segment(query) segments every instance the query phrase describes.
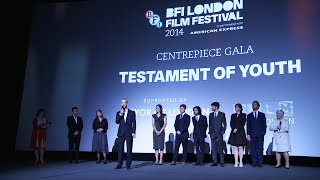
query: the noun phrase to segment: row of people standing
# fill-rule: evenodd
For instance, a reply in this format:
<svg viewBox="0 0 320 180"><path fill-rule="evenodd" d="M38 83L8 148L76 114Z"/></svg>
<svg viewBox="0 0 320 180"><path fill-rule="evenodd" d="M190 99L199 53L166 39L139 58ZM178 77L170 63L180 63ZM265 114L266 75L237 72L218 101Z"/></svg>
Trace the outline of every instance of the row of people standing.
<svg viewBox="0 0 320 180"><path fill-rule="evenodd" d="M265 137L267 127L265 113L259 112L260 104L258 101L253 101L252 106L253 111L247 115L243 111L243 107L239 102L235 106L235 113L231 115L230 126L231 126L231 130L228 141L228 144L232 145L235 162L234 167L243 167L243 160L244 148L249 140L251 147L251 153L252 167L262 167L263 159L263 155L264 135ZM203 166L204 156L204 144L208 127L207 118L206 116L202 115L200 106L195 106L193 109L194 116L192 118L186 113L186 105L182 104L180 107L180 114L176 116L174 127L176 132L174 152L171 165L176 165L179 150L181 143L183 148L182 161L182 166L186 165L187 155L187 149L189 134L188 130L191 118L194 125L193 133L194 143L197 155L197 161L195 165ZM209 114L209 134L211 141L211 153L213 162L210 166L217 166L217 154L219 154L221 167L224 167L223 136L227 127L225 113L219 111L220 104L217 102L212 102L211 107L213 112ZM277 120L272 123L269 130L274 131L275 142L273 144L273 148L276 152L277 162L275 168L280 167L281 155L282 153L285 157L286 163L285 167L288 169L290 167L289 162L289 157L288 152L291 151L290 140L288 132L289 126L289 122L283 118L284 113L281 109L277 113ZM156 107L156 114L152 115L153 129L154 127L153 137L156 160L155 165L162 165L163 150L164 146L164 130L167 123L166 116L162 111L162 107L159 103ZM245 130L245 125L247 125L247 134ZM284 125L280 126L283 121ZM159 150L160 152L160 159L159 156Z"/></svg>
<svg viewBox="0 0 320 180"><path fill-rule="evenodd" d="M35 164L44 164L44 156L46 145L46 131L50 123L45 116L45 110L42 108L37 111L36 117L32 120L33 128L31 137L30 146L34 151L35 157ZM68 141L69 151L68 156L70 164L74 161L75 163L79 163L79 150L81 139L81 133L83 129L83 120L78 114L78 107L72 107L72 115L67 117L68 137ZM108 123L107 119L103 117L103 114L101 110L97 110L96 115L94 119L92 124L93 134L92 147L92 151L97 153L97 163L101 162L100 156L102 152L104 163L107 163L106 159L106 155L108 151L108 144L107 137Z"/></svg>
<svg viewBox="0 0 320 180"><path fill-rule="evenodd" d="M232 144L235 160L235 167L242 167L243 149L248 139L251 145L252 167L261 167L263 159L263 142L266 131L266 121L265 114L258 111L260 106L258 100L252 103L253 112L247 115L242 112L242 104L236 104L235 109L236 113L232 114L230 123L231 129L228 144ZM123 160L123 152L124 142L127 141L127 167L129 170L132 160L132 152L133 138L135 138L136 128L136 117L135 112L127 109L128 100L124 98L121 101L121 110L116 113L116 122L119 126L117 135L118 139L117 143L118 147L118 165L116 169L122 168ZM209 116L209 133L212 143L211 152L213 161L212 166L217 166L217 154L220 154L220 165L224 168L224 156L222 148L223 144L223 135L227 127L225 114L219 110L220 104L214 101L211 105L212 111ZM274 132L275 141L272 148L276 151L277 163L276 167L280 167L281 154L285 155L286 167L289 168L289 157L288 152L291 151L289 135L289 124L287 120L283 119L284 112L280 109L277 113L277 120L270 125L270 130ZM176 116L174 126L176 133L174 154L171 165L176 165L180 144L183 148L182 165L186 165L187 153L187 146L189 134L188 130L191 117L185 113L186 105L182 104L180 107L180 114ZM43 158L46 145L46 130L49 124L48 120L45 117L45 113L44 109L40 109L37 113L36 117L33 121L33 131L30 146L35 152L36 162L43 164ZM152 115L153 137L153 148L155 149L156 165L161 165L163 160L163 155L165 131L167 124L167 117L162 111L162 107L159 103L156 107L156 114ZM101 163L100 153L103 153L104 163L106 163L106 155L108 148L107 138L108 122L103 116L102 110L98 110L92 125L94 132L92 146L92 150L97 153L97 163ZM75 153L75 163L78 163L79 155L79 149L81 138L81 132L83 128L83 122L82 118L78 116L78 107L72 107L72 115L67 118L69 149L69 162L73 163L73 150ZM197 161L195 165L199 165L203 166L204 156L204 142L208 125L206 116L202 115L200 106L194 106L193 111L194 115L192 119L194 127L193 133L197 155ZM247 136L244 128L247 123Z"/></svg>

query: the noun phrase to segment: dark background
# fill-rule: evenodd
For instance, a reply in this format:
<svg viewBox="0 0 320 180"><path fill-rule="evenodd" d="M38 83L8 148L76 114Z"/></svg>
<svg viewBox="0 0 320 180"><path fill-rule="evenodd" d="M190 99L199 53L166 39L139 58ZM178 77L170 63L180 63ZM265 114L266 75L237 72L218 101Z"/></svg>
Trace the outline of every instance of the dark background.
<svg viewBox="0 0 320 180"><path fill-rule="evenodd" d="M30 30L31 25L32 5L34 3L43 3L66 2L75 2L77 1L57 0L24 0L26 1L17 2L13 1L5 3L5 14L4 19L6 20L2 27L3 27L5 31L3 44L5 47L5 52L3 58L2 58L5 63L3 76L6 83L1 85L5 88L4 96L5 102L2 103L5 108L3 110L2 128L1 135L2 139L1 143L0 154L1 159L10 159L14 158L15 152L15 144L19 117L20 107L23 89L24 77L26 65Z"/></svg>

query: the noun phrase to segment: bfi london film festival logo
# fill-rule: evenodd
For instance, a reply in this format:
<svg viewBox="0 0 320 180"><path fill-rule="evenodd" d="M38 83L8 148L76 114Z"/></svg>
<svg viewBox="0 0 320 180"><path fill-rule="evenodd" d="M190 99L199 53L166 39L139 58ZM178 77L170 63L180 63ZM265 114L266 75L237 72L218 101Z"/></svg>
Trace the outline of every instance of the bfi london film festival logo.
<svg viewBox="0 0 320 180"><path fill-rule="evenodd" d="M162 23L159 15L157 14L153 14L155 13L151 10L149 10L145 13L145 17L149 20L149 24L158 28L159 30L163 25L163 23Z"/></svg>

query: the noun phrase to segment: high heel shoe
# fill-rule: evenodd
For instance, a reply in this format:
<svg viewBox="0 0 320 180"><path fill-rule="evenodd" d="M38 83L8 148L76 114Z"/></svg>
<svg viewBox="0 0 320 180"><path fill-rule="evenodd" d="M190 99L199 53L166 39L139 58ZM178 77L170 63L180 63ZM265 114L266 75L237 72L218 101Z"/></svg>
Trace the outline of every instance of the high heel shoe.
<svg viewBox="0 0 320 180"><path fill-rule="evenodd" d="M275 166L273 167L275 168L281 168L281 165L277 165Z"/></svg>
<svg viewBox="0 0 320 180"><path fill-rule="evenodd" d="M238 167L239 165L239 163L235 163L234 166L234 167Z"/></svg>
<svg viewBox="0 0 320 180"><path fill-rule="evenodd" d="M241 163L240 162L239 167L243 167L243 163Z"/></svg>

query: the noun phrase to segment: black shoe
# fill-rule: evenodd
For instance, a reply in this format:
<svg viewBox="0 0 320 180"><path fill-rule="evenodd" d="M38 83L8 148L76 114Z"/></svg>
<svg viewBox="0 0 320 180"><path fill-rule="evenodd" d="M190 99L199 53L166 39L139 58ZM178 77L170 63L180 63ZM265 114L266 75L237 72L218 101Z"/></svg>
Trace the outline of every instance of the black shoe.
<svg viewBox="0 0 320 180"><path fill-rule="evenodd" d="M222 162L221 167L224 167L224 163L223 164Z"/></svg>
<svg viewBox="0 0 320 180"><path fill-rule="evenodd" d="M107 161L106 160L102 163L107 164Z"/></svg>
<svg viewBox="0 0 320 180"><path fill-rule="evenodd" d="M258 164L257 167L262 168L262 165L260 164Z"/></svg>
<svg viewBox="0 0 320 180"><path fill-rule="evenodd" d="M204 165L201 161L200 166L204 166Z"/></svg>
<svg viewBox="0 0 320 180"><path fill-rule="evenodd" d="M127 166L127 170L131 170L131 167L129 166Z"/></svg>
<svg viewBox="0 0 320 180"><path fill-rule="evenodd" d="M117 165L115 169L122 169L122 166Z"/></svg>
<svg viewBox="0 0 320 180"><path fill-rule="evenodd" d="M101 163L101 160L99 160L95 162L98 164Z"/></svg>
<svg viewBox="0 0 320 180"><path fill-rule="evenodd" d="M217 166L217 163L212 163L211 166Z"/></svg>
<svg viewBox="0 0 320 180"><path fill-rule="evenodd" d="M195 165L200 165L200 163L199 164L198 162L193 165L197 166Z"/></svg>
<svg viewBox="0 0 320 180"><path fill-rule="evenodd" d="M79 164L79 162L77 161L74 162L77 164Z"/></svg>
<svg viewBox="0 0 320 180"><path fill-rule="evenodd" d="M274 166L274 168L281 168L281 165L277 166Z"/></svg>

